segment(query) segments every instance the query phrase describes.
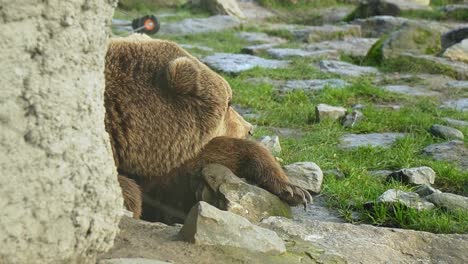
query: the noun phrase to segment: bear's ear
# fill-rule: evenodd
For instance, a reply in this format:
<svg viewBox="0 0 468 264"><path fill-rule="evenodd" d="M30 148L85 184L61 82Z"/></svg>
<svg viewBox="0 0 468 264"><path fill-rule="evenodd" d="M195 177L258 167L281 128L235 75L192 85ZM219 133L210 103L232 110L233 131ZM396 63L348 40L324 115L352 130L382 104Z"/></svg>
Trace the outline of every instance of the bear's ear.
<svg viewBox="0 0 468 264"><path fill-rule="evenodd" d="M200 74L200 69L196 61L187 57L180 57L170 62L167 68L167 77L169 89L173 90L179 94L183 94L196 93Z"/></svg>

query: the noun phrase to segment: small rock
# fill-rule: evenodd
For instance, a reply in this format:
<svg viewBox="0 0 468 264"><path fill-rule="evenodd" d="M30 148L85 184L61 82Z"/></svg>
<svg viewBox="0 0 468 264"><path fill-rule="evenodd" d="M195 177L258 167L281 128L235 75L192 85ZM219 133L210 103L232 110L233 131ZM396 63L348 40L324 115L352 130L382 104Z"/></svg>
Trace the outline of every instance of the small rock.
<svg viewBox="0 0 468 264"><path fill-rule="evenodd" d="M430 132L435 136L440 137L446 139L457 139L462 140L465 138L464 137L463 133L459 130L451 127L440 125L433 125L432 127L431 125Z"/></svg>
<svg viewBox="0 0 468 264"><path fill-rule="evenodd" d="M296 185L316 194L320 193L322 186L323 179L323 175L322 171L318 165L313 162L298 162L284 166L284 170L288 177L291 182Z"/></svg>
<svg viewBox="0 0 468 264"><path fill-rule="evenodd" d="M407 134L401 133L370 133L368 134L346 134L340 139L341 143L341 148L347 149L351 149L361 147L380 147L387 148L391 146L397 139L402 138Z"/></svg>
<svg viewBox="0 0 468 264"><path fill-rule="evenodd" d="M368 172L370 176L377 178L383 181L387 179L387 177L394 171L386 170L373 170L375 171L370 171Z"/></svg>
<svg viewBox="0 0 468 264"><path fill-rule="evenodd" d="M104 259L99 261L98 264L169 264L169 262L161 261L152 259L138 258L115 258L113 259Z"/></svg>
<svg viewBox="0 0 468 264"><path fill-rule="evenodd" d="M285 245L275 232L252 224L247 219L232 213L220 210L204 202L200 202L193 207L188 215L182 228L179 233L184 240L190 242L197 244L229 246L273 254L280 254L286 251Z"/></svg>
<svg viewBox="0 0 468 264"><path fill-rule="evenodd" d="M392 179L403 182L407 184L417 184L415 185L424 184L434 184L435 179L436 175L435 171L431 168L426 166L422 166L424 167L408 168L399 170L392 173L388 176L387 181Z"/></svg>
<svg viewBox="0 0 468 264"><path fill-rule="evenodd" d="M239 38L243 39L249 42L259 43L272 44L280 44L288 42L286 41L288 40L278 37L274 37L262 32L240 32L236 34Z"/></svg>
<svg viewBox="0 0 468 264"><path fill-rule="evenodd" d="M435 204L436 206L444 208L448 210L453 211L459 210L468 211L468 197L466 197L450 193L435 193L426 197L427 200Z"/></svg>
<svg viewBox="0 0 468 264"><path fill-rule="evenodd" d="M225 30L231 28L236 28L240 26L240 22L237 18L229 16L217 15L219 16L213 16L206 18L199 18L187 19L180 21L172 23L164 24L161 28L158 34L179 35L190 35L211 32L216 32Z"/></svg>
<svg viewBox="0 0 468 264"><path fill-rule="evenodd" d="M363 119L364 119L364 116L362 112L358 110L353 110L351 113L346 115L343 121L343 126L347 128L351 128L357 123Z"/></svg>
<svg viewBox="0 0 468 264"><path fill-rule="evenodd" d="M262 145L266 147L272 154L278 154L282 151L280 143L279 138L278 136L263 136L259 141Z"/></svg>
<svg viewBox="0 0 468 264"><path fill-rule="evenodd" d="M448 118L443 118L449 125L463 127L467 127L468 125L468 121L459 120Z"/></svg>
<svg viewBox="0 0 468 264"><path fill-rule="evenodd" d="M444 50L454 45L463 41L463 40L468 38L468 27L460 27L462 28L457 28L453 30L451 30L445 33L441 36L441 42L443 50Z"/></svg>
<svg viewBox="0 0 468 264"><path fill-rule="evenodd" d="M253 222L257 222L266 217L273 216L291 217L291 209L287 204L283 202L275 195L259 187L247 183L235 175L227 168L218 164L209 164L203 168L202 173L203 178L209 187L202 188L202 192L197 194L199 200L207 202L220 208L244 217Z"/></svg>
<svg viewBox="0 0 468 264"><path fill-rule="evenodd" d="M451 140L453 141L443 143L433 144L424 148L423 153L432 156L436 160L440 160L449 162L453 162L459 165L463 169L468 169L468 150L465 145L463 141L455 140Z"/></svg>
<svg viewBox="0 0 468 264"><path fill-rule="evenodd" d="M312 43L305 46L304 49L308 51L333 50L339 51L341 53L347 55L354 56L358 57L358 56L362 57L366 56L368 50L379 40L375 38L349 38L351 39L343 40L327 41Z"/></svg>
<svg viewBox="0 0 468 264"><path fill-rule="evenodd" d="M347 109L342 107L338 107L332 106L325 104L319 104L315 109L317 122L320 122L326 119L333 120L337 120L342 118L346 116Z"/></svg>
<svg viewBox="0 0 468 264"><path fill-rule="evenodd" d="M348 63L347 62L330 60L322 60L319 64L321 71L342 75L348 77L358 77L364 75L373 74L377 74L380 72L376 68L370 67L359 66Z"/></svg>
<svg viewBox="0 0 468 264"><path fill-rule="evenodd" d="M449 108L465 112L468 111L468 98L459 98L461 99L457 99L449 100L445 101L441 107L442 108Z"/></svg>
<svg viewBox="0 0 468 264"><path fill-rule="evenodd" d="M417 186L415 190L413 191L422 197L425 197L434 193L440 193L442 192L438 190L427 184L424 184Z"/></svg>
<svg viewBox="0 0 468 264"><path fill-rule="evenodd" d="M272 48L272 49L265 50L269 55L277 59L284 59L294 57L300 57L330 59L338 59L340 55L339 54L336 50L329 50L309 51L301 49L283 48Z"/></svg>
<svg viewBox="0 0 468 264"><path fill-rule="evenodd" d="M440 96L440 92L430 91L428 90L423 87L414 87L406 85L387 85L383 87L383 89L391 92L409 95L416 96Z"/></svg>
<svg viewBox="0 0 468 264"><path fill-rule="evenodd" d="M275 90L278 94L280 96L292 91L301 90L305 92L317 91L322 90L327 87L334 89L341 89L349 85L349 83L340 79L318 79L314 80L289 80L285 82L277 88Z"/></svg>
<svg viewBox="0 0 468 264"><path fill-rule="evenodd" d="M378 197L377 202L380 203L390 204L399 203L404 205L410 208L413 208L419 211L424 210L429 210L434 208L434 204L428 202L421 199L417 193L407 192L402 191L394 189L390 189L385 192L380 196ZM372 206L375 205L371 203L366 206Z"/></svg>
<svg viewBox="0 0 468 264"><path fill-rule="evenodd" d="M443 52L442 56L451 60L456 61L467 63L468 63L468 39L466 39L448 48Z"/></svg>
<svg viewBox="0 0 468 264"><path fill-rule="evenodd" d="M202 61L215 70L227 73L236 74L245 71L249 70L255 67L268 68L284 68L288 66L288 62L284 61L264 59L256 56L244 54L215 53L217 54L208 56L202 59Z"/></svg>

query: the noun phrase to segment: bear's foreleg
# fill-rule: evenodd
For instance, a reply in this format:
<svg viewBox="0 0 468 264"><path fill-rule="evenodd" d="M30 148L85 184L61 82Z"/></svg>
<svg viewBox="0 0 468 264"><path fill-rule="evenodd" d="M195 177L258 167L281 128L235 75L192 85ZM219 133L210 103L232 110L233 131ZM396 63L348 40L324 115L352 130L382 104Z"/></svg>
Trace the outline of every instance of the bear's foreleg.
<svg viewBox="0 0 468 264"><path fill-rule="evenodd" d="M197 159L197 162L203 164L217 163L227 167L236 175L252 182L276 195L286 202L291 205L305 204L313 200L311 196L306 190L290 183L288 178L278 163L268 150L258 143L250 140L225 137L216 137L209 142L203 149Z"/></svg>

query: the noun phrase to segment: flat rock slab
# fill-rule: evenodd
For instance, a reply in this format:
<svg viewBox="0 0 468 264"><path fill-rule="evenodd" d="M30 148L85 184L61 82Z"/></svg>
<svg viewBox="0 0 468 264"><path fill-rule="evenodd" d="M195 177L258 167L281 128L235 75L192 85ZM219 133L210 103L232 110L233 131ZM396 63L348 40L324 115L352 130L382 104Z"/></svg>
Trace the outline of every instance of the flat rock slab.
<svg viewBox="0 0 468 264"><path fill-rule="evenodd" d="M395 143L397 139L403 138L407 134L401 133L370 133L368 134L348 134L344 135L341 139L341 147L347 149L351 149L361 147L381 147L386 148L390 147L394 143Z"/></svg>
<svg viewBox="0 0 468 264"><path fill-rule="evenodd" d="M377 227L366 225L358 225L311 220L304 220L300 222L276 217L271 217L262 221L264 226L272 229L285 238L299 237L312 245L328 252L333 252L344 259L346 263L360 263L364 264L387 263L429 263L465 263L468 258L468 235L460 234L448 235L408 230Z"/></svg>
<svg viewBox="0 0 468 264"><path fill-rule="evenodd" d="M453 141L429 145L425 149L424 147L423 153L428 155L432 157L437 160L440 160L449 162L453 162L459 165L463 169L468 169L468 149L465 145L463 141L455 140L451 140Z"/></svg>
<svg viewBox="0 0 468 264"><path fill-rule="evenodd" d="M351 22L353 24L361 26L361 30L363 38L364 37L379 38L394 31L400 27L409 20L408 19L400 17L391 16L387 16L383 15L384 16L375 16L363 19L358 19Z"/></svg>
<svg viewBox="0 0 468 264"><path fill-rule="evenodd" d="M310 43L328 40L342 39L340 40L361 36L360 26L356 25L345 25L341 26L329 25L325 25L321 26L310 26L300 29L294 29L290 31L295 37L296 39Z"/></svg>
<svg viewBox="0 0 468 264"><path fill-rule="evenodd" d="M459 98L461 99L457 99L449 100L445 101L441 107L444 108L449 108L465 112L468 111L468 98Z"/></svg>
<svg viewBox="0 0 468 264"><path fill-rule="evenodd" d="M351 39L343 40L327 41L312 43L305 46L304 49L309 51L330 50L336 50L340 53L347 55L363 57L367 54L369 50L378 40L377 38L349 38Z"/></svg>
<svg viewBox="0 0 468 264"><path fill-rule="evenodd" d="M468 197L463 196L450 193L434 193L426 197L427 200L433 203L439 207L441 207L448 210L453 211L459 210L468 211Z"/></svg>
<svg viewBox="0 0 468 264"><path fill-rule="evenodd" d="M151 259L139 258L116 258L114 259L104 259L98 262L98 264L171 264L168 262Z"/></svg>
<svg viewBox="0 0 468 264"><path fill-rule="evenodd" d="M448 118L443 118L449 125L461 127L467 127L468 125L468 121L459 120Z"/></svg>
<svg viewBox="0 0 468 264"><path fill-rule="evenodd" d="M373 74L374 75L380 73L377 69L373 67L369 67L359 66L349 63L341 61L333 60L324 60L319 62L319 66L321 71L329 73L338 74L347 77L357 77L365 75Z"/></svg>
<svg viewBox="0 0 468 264"><path fill-rule="evenodd" d="M428 90L423 87L416 87L405 85L385 85L387 86L383 86L383 89L391 92L408 95L415 96L440 96L440 92L432 91Z"/></svg>
<svg viewBox="0 0 468 264"><path fill-rule="evenodd" d="M287 41L288 40L279 37L271 36L265 33L261 32L240 32L236 34L239 38L243 39L249 42L257 43L272 44L277 44L286 43Z"/></svg>
<svg viewBox="0 0 468 264"><path fill-rule="evenodd" d="M459 130L451 127L440 125L434 125L428 130L435 136L440 137L446 139L454 139L463 140L464 138L464 134Z"/></svg>
<svg viewBox="0 0 468 264"><path fill-rule="evenodd" d="M241 23L237 18L229 16L220 15L216 16L212 16L207 18L201 18L187 19L177 22L165 24L162 24L161 28L158 34L177 35L190 35L203 33L214 32L222 31L227 29L239 27Z"/></svg>
<svg viewBox="0 0 468 264"><path fill-rule="evenodd" d="M272 49L267 49L266 52L271 56L277 59L284 59L294 57L320 58L323 59L338 59L339 55L338 51L330 49L321 50L313 51L309 51L301 49L283 48L270 48Z"/></svg>
<svg viewBox="0 0 468 264"><path fill-rule="evenodd" d="M285 252L286 248L281 238L273 231L254 225L244 218L231 212L222 211L204 202L198 202L192 209L188 215L180 233L184 240L192 243L206 245L212 245L229 246L267 253L274 254L280 254Z"/></svg>
<svg viewBox="0 0 468 264"><path fill-rule="evenodd" d="M319 91L327 87L334 89L341 89L346 87L350 85L349 83L343 80L339 79L318 79L314 80L292 80L286 81L282 84L277 86L275 90L279 95L283 95L290 92L301 90L305 92Z"/></svg>
<svg viewBox="0 0 468 264"><path fill-rule="evenodd" d="M437 57L429 55L416 55L409 53L404 53L399 56L404 57L411 59L422 61L424 63L440 65L440 66L450 70L451 71L452 71L456 78L460 80L464 80L468 79L468 64L466 63L456 61L452 61L446 58L441 57Z"/></svg>
<svg viewBox="0 0 468 264"><path fill-rule="evenodd" d="M254 67L269 68L273 69L280 68L284 68L288 66L288 62L286 61L264 59L256 56L244 54L215 53L217 54L208 56L202 59L202 61L212 68L217 71L233 74L237 74L254 68Z"/></svg>

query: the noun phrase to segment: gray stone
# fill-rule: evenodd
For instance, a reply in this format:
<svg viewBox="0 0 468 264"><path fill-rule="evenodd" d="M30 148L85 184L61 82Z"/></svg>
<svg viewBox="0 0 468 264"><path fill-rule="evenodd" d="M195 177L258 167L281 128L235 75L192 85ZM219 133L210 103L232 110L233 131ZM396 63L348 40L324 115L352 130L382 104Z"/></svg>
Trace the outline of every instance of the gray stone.
<svg viewBox="0 0 468 264"><path fill-rule="evenodd" d="M276 196L261 188L249 184L244 181L235 175L227 168L221 165L215 164L209 164L203 168L202 173L203 178L208 185L207 187L203 188L201 195L200 200L207 202L220 208L244 217L253 222L257 222L266 217L271 216L276 216L291 217L291 211L289 206L283 202Z"/></svg>
<svg viewBox="0 0 468 264"><path fill-rule="evenodd" d="M468 89L468 81L450 81L446 83L446 86L450 88L461 89Z"/></svg>
<svg viewBox="0 0 468 264"><path fill-rule="evenodd" d="M202 61L215 70L231 74L235 74L252 69L255 67L268 68L284 68L288 66L288 62L286 61L273 60L265 59L251 55L243 54L216 53L216 54L208 56L202 59Z"/></svg>
<svg viewBox="0 0 468 264"><path fill-rule="evenodd" d="M347 62L331 60L323 60L319 62L320 70L324 72L337 74L342 75L346 77L359 77L359 76L372 74L374 75L380 73L376 68L372 67L359 66L348 63Z"/></svg>
<svg viewBox="0 0 468 264"><path fill-rule="evenodd" d="M344 25L340 26L330 25L325 25L321 26L310 26L300 29L294 29L290 31L295 37L296 39L310 43L328 40L334 40L338 39L342 40L355 37L360 37L361 35L360 27L357 25Z"/></svg>
<svg viewBox="0 0 468 264"><path fill-rule="evenodd" d="M314 197L314 202L307 205L306 210L303 208L298 206L292 208L294 217L294 220L299 221L304 221L317 220L327 222L344 223L345 221L340 215L338 211L327 207L325 198L323 198L321 194Z"/></svg>
<svg viewBox="0 0 468 264"><path fill-rule="evenodd" d="M318 91L322 90L327 87L334 89L340 89L350 85L349 83L343 80L339 79L317 79L315 80L289 80L278 86L275 90L279 95L283 95L289 92L300 90L305 91L303 92Z"/></svg>
<svg viewBox="0 0 468 264"><path fill-rule="evenodd" d="M301 49L283 48L272 48L265 51L271 56L277 59L284 59L294 57L320 58L321 59L338 59L339 57L339 53L335 50L327 50L309 51Z"/></svg>
<svg viewBox="0 0 468 264"><path fill-rule="evenodd" d="M423 167L407 168L396 171L392 173L388 176L387 180L395 180L403 182L407 184L412 184L416 185L425 184L434 184L435 179L436 175L435 171L431 168L426 166L421 166Z"/></svg>
<svg viewBox="0 0 468 264"><path fill-rule="evenodd" d="M468 121L459 120L448 118L443 118L449 125L463 127L467 127L468 125Z"/></svg>
<svg viewBox="0 0 468 264"><path fill-rule="evenodd" d="M285 43L288 41L284 39L279 37L271 36L265 33L261 32L239 32L235 34L237 35L236 36L249 42L259 43L272 44L280 44Z"/></svg>
<svg viewBox="0 0 468 264"><path fill-rule="evenodd" d="M394 171L388 170L373 170L375 171L370 171L368 172L370 176L377 178L383 181L387 179L387 177Z"/></svg>
<svg viewBox="0 0 468 264"><path fill-rule="evenodd" d="M116 258L114 259L104 259L99 261L98 264L169 264L169 262L161 261L152 259L138 258Z"/></svg>
<svg viewBox="0 0 468 264"><path fill-rule="evenodd" d="M257 23L267 18L275 16L273 12L262 6L256 1L248 0L239 0L241 1L237 1L240 8L248 20L251 20Z"/></svg>
<svg viewBox="0 0 468 264"><path fill-rule="evenodd" d="M312 43L307 45L303 48L308 51L331 50L335 50L342 54L359 57L364 57L370 49L375 43L379 39L373 38L350 38L346 40L327 41Z"/></svg>
<svg viewBox="0 0 468 264"><path fill-rule="evenodd" d="M296 138L300 138L304 136L304 134L301 130L297 129L288 128L274 127L268 127L269 131L270 130L280 137Z"/></svg>
<svg viewBox="0 0 468 264"><path fill-rule="evenodd" d="M256 45L253 45L245 47L240 51L243 53L253 55L257 55L267 50L277 46L278 44L260 44Z"/></svg>
<svg viewBox="0 0 468 264"><path fill-rule="evenodd" d="M362 224L337 223L305 219L301 222L277 217L271 217L262 221L262 225L275 231L285 239L299 238L304 240L310 245L329 254L333 253L343 258L343 262L328 262L332 263L360 263L364 264L387 263L428 263L465 263L468 258L468 234L456 234L450 235L391 228L378 227Z"/></svg>
<svg viewBox="0 0 468 264"><path fill-rule="evenodd" d="M454 99L445 101L441 107L444 108L449 108L465 112L468 111L468 98L461 98L459 99Z"/></svg>
<svg viewBox="0 0 468 264"><path fill-rule="evenodd" d="M321 192L322 185L323 181L323 175L322 171L318 165L313 162L298 162L284 166L284 170L288 177L291 182L292 183L306 190L317 194Z"/></svg>
<svg viewBox="0 0 468 264"><path fill-rule="evenodd" d="M212 48L205 46L196 45L188 44L180 44L178 45L185 49L198 49L204 51L210 52L214 51L213 48Z"/></svg>
<svg viewBox="0 0 468 264"><path fill-rule="evenodd" d="M429 64L437 65L449 71L454 76L458 79L462 80L468 78L468 64L462 62L456 61L452 61L446 58L429 55L423 55L413 54L406 52L402 52L404 53L399 54L399 57L407 59L414 60L415 62L419 62L423 64Z"/></svg>
<svg viewBox="0 0 468 264"><path fill-rule="evenodd" d="M430 129L430 132L435 136L440 137L446 139L457 139L462 140L465 138L464 137L463 133L459 130L451 127L440 125L432 125Z"/></svg>
<svg viewBox="0 0 468 264"><path fill-rule="evenodd" d="M219 15L206 18L195 18L185 19L181 21L166 24L162 24L161 28L158 34L177 35L190 35L204 33L221 31L232 28L236 28L240 26L240 21L236 18L229 16L225 16Z"/></svg>
<svg viewBox="0 0 468 264"><path fill-rule="evenodd" d="M340 139L342 148L349 149L361 147L380 147L387 148L391 146L396 140L404 137L406 135L403 133L370 133L368 134L346 134Z"/></svg>
<svg viewBox="0 0 468 264"><path fill-rule="evenodd" d="M442 49L444 50L456 44L461 42L463 40L468 38L468 27L462 27L451 30L445 33L441 36L441 41ZM467 8L468 10L468 6L467 4Z"/></svg>
<svg viewBox="0 0 468 264"><path fill-rule="evenodd" d="M342 107L338 107L332 106L325 104L320 104L315 107L316 120L319 122L323 121L327 119L330 120L338 120L344 118L346 115L347 109Z"/></svg>
<svg viewBox="0 0 468 264"><path fill-rule="evenodd" d="M468 197L463 196L450 193L435 193L426 197L427 200L435 204L436 206L441 207L450 211L454 211L459 210L468 211Z"/></svg>
<svg viewBox="0 0 468 264"><path fill-rule="evenodd" d="M281 151L281 145L279 139L279 137L275 135L276 136L263 136L263 137L259 139L259 142L272 153L275 154L279 154Z"/></svg>
<svg viewBox="0 0 468 264"><path fill-rule="evenodd" d="M104 64L107 41L115 1L80 0L60 1L1 1L2 16L0 26L1 38L0 61L1 90L0 97L0 203L1 210L0 223L0 263L95 263L96 254L109 250L118 231L118 222L121 217L123 201L107 133L104 124Z"/></svg>
<svg viewBox="0 0 468 264"><path fill-rule="evenodd" d="M434 208L434 204L423 200L420 197L417 193L407 192L402 191L394 189L390 189L385 192L377 198L377 203L391 204L395 204L397 203L405 205L406 207L415 209L419 211L424 210L429 210Z"/></svg>
<svg viewBox="0 0 468 264"><path fill-rule="evenodd" d="M438 190L427 184L423 184L418 186L414 189L414 192L418 194L421 197L425 197L434 193L440 193L442 192Z"/></svg>
<svg viewBox="0 0 468 264"><path fill-rule="evenodd" d="M384 89L391 92L397 93L414 96L440 96L439 92L427 90L425 87L416 87L405 85L387 85L382 87Z"/></svg>
<svg viewBox="0 0 468 264"><path fill-rule="evenodd" d="M237 1L233 0L199 0L199 7L210 12L211 14L216 15L227 15L236 17L241 18L245 18L245 16L241 9L239 7Z"/></svg>
<svg viewBox="0 0 468 264"><path fill-rule="evenodd" d="M353 24L361 26L361 30L363 37L378 38L393 32L399 28L408 21L408 19L399 17L389 16L374 16L368 18L362 19L358 19L351 22Z"/></svg>
<svg viewBox="0 0 468 264"><path fill-rule="evenodd" d="M354 125L364 119L364 116L362 112L358 110L353 110L351 113L346 115L342 122L343 126L347 128L351 128L355 126Z"/></svg>
<svg viewBox="0 0 468 264"><path fill-rule="evenodd" d="M402 11L415 10L432 10L429 6L429 0L373 0L369 0L367 1L361 1L359 5L353 13L355 18L365 18L375 16L380 16L384 15L393 16L399 16Z"/></svg>
<svg viewBox="0 0 468 264"><path fill-rule="evenodd" d="M204 202L198 202L191 210L187 217L183 227L180 231L180 234L185 241L191 242L197 244L228 246L241 248L253 251L265 252L273 254L280 254L286 251L285 245L275 232L252 224L247 219L232 213L220 210Z"/></svg>
<svg viewBox="0 0 468 264"><path fill-rule="evenodd" d="M449 142L440 143L431 145L424 148L423 153L431 156L435 159L449 162L453 162L459 165L463 169L468 169L468 150L465 145L463 141L453 140Z"/></svg>
<svg viewBox="0 0 468 264"><path fill-rule="evenodd" d="M451 60L456 61L467 63L468 63L468 39L466 39L448 48L443 52L442 56Z"/></svg>

